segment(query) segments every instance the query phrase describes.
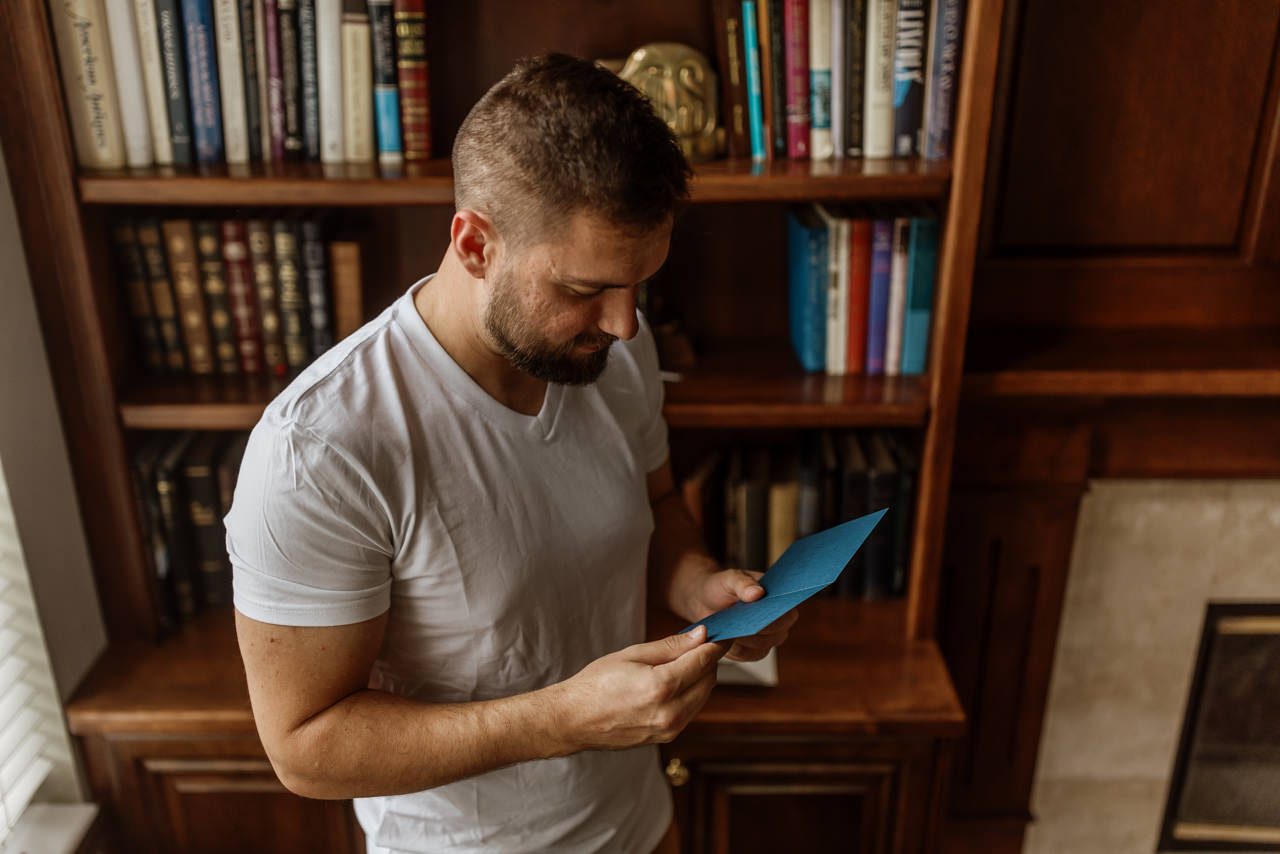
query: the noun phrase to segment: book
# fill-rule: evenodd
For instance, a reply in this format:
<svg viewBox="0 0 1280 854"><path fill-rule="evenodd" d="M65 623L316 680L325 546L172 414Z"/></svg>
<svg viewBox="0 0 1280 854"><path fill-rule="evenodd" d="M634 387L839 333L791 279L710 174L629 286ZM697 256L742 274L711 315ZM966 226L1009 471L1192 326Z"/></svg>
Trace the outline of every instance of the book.
<svg viewBox="0 0 1280 854"><path fill-rule="evenodd" d="M403 160L398 87L395 60L394 28L392 0L369 0L368 9L372 40L375 120L379 162L395 165Z"/></svg>
<svg viewBox="0 0 1280 854"><path fill-rule="evenodd" d="M819 204L815 209L827 228L826 284L827 298L825 369L827 374L837 376L845 374L845 353L847 345L847 300L849 239L847 220Z"/></svg>
<svg viewBox="0 0 1280 854"><path fill-rule="evenodd" d="M214 373L214 361L205 302L198 274L192 226L190 220L184 219L165 220L161 227L185 346L186 364L192 374L205 375Z"/></svg>
<svg viewBox="0 0 1280 854"><path fill-rule="evenodd" d="M241 372L250 375L263 373L261 332L256 302L253 272L249 254L246 224L238 219L223 219L220 224L221 244L227 291Z"/></svg>
<svg viewBox="0 0 1280 854"><path fill-rule="evenodd" d="M363 302L360 245L353 241L334 241L329 244L329 258L332 284L335 336L340 339L354 333L363 323Z"/></svg>
<svg viewBox="0 0 1280 854"><path fill-rule="evenodd" d="M264 137L264 119L263 98L265 91L260 76L263 64L260 55L259 45L261 41L258 29L261 5L253 0L237 0L240 44L240 67L243 83L244 113L249 161L262 162L264 147L269 148L269 132Z"/></svg>
<svg viewBox="0 0 1280 854"><path fill-rule="evenodd" d="M143 80L133 5L130 1L105 3L109 41L115 75L127 165L131 167L148 167L154 162L149 116Z"/></svg>
<svg viewBox="0 0 1280 854"><path fill-rule="evenodd" d="M810 149L809 154L812 159L829 159L834 153L831 131L831 8L832 0L809 0L809 23L810 125Z"/></svg>
<svg viewBox="0 0 1280 854"><path fill-rule="evenodd" d="M885 338L884 375L889 376L901 375L903 331L905 313L911 218L900 215L893 220L892 254L891 259L889 297L886 319Z"/></svg>
<svg viewBox="0 0 1280 854"><path fill-rule="evenodd" d="M178 0L154 0L157 20L157 31L167 108L168 126L173 166L190 166L195 159L185 52L183 44L183 25Z"/></svg>
<svg viewBox="0 0 1280 854"><path fill-rule="evenodd" d="M280 71L280 87L282 94L283 118L283 159L293 161L304 159L303 121L302 58L300 41L298 0L275 0Z"/></svg>
<svg viewBox="0 0 1280 854"><path fill-rule="evenodd" d="M935 218L918 217L911 219L909 242L907 280L902 345L902 374L907 375L922 375L927 367L930 331L937 264L938 222Z"/></svg>
<svg viewBox="0 0 1280 854"><path fill-rule="evenodd" d="M219 79L215 49L211 0L181 0L181 8L195 155L198 164L218 164L224 160L224 142L222 126Z"/></svg>
<svg viewBox="0 0 1280 854"><path fill-rule="evenodd" d="M257 303L259 324L263 345L263 359L265 371L275 376L283 376L288 371L288 363L285 354L276 275L273 228L269 221L261 219L253 219L246 222L250 260Z"/></svg>
<svg viewBox="0 0 1280 854"><path fill-rule="evenodd" d="M232 577L225 543L226 535L220 515L221 500L216 473L216 466L226 440L226 435L212 430L198 434L182 458L182 472L188 517L190 522L197 569L194 582L201 606L215 606L229 604L232 598Z"/></svg>
<svg viewBox="0 0 1280 854"><path fill-rule="evenodd" d="M786 78L787 128L787 156L792 159L805 159L809 158L810 126L809 23L809 0L784 0L784 19Z"/></svg>
<svg viewBox="0 0 1280 854"><path fill-rule="evenodd" d="M915 490L918 479L919 463L918 456L910 446L895 433L885 431L884 435L897 466L898 474L898 491L891 514L894 518L885 521L892 523L893 537L893 556L890 595L896 597L904 596L907 590L910 571L912 532L915 516Z"/></svg>
<svg viewBox="0 0 1280 854"><path fill-rule="evenodd" d="M846 156L860 158L863 154L863 123L866 53L865 49L867 0L834 0L844 4L845 43L844 86L843 115L837 115L837 121L842 121L844 126L843 136Z"/></svg>
<svg viewBox="0 0 1280 854"><path fill-rule="evenodd" d="M154 0L134 0L134 21L136 29L136 41L147 107L148 123L152 143L153 157L156 164L162 166L173 165L173 150L169 132L169 119L155 5Z"/></svg>
<svg viewBox="0 0 1280 854"><path fill-rule="evenodd" d="M763 121L763 97L756 7L755 0L742 0L742 13L744 48L744 63L746 72L748 119L751 154L753 160L760 161L767 159L766 139Z"/></svg>
<svg viewBox="0 0 1280 854"><path fill-rule="evenodd" d="M330 301L326 251L322 240L320 223L314 217L301 220L300 227L302 269L306 288L306 299L309 310L309 337L312 357L318 357L334 344L332 324L330 320Z"/></svg>
<svg viewBox="0 0 1280 854"><path fill-rule="evenodd" d="M168 573L167 582L171 587L171 594L176 622L186 621L195 615L199 607L198 579L196 575L191 529L187 511L184 483L181 474L181 460L197 434L191 431L186 431L175 436L158 458L154 468L152 489L156 492L157 508L167 559Z"/></svg>
<svg viewBox="0 0 1280 854"><path fill-rule="evenodd" d="M431 156L428 61L426 47L426 21L424 0L393 0L393 14L395 34L396 74L401 124L402 155L405 161L425 160Z"/></svg>
<svg viewBox="0 0 1280 854"><path fill-rule="evenodd" d="M289 219L278 219L272 222L272 231L282 337L286 361L289 369L298 369L305 366L310 360L307 298L302 274L301 257L296 223Z"/></svg>
<svg viewBox="0 0 1280 854"><path fill-rule="evenodd" d="M890 452L882 434L877 431L866 435L867 485L867 506L872 509L890 508L886 516L894 515L899 486L899 474L896 461ZM886 599L892 595L894 566L894 521L889 517L868 539L864 548L864 572L862 598L874 601Z"/></svg>
<svg viewBox="0 0 1280 854"><path fill-rule="evenodd" d="M893 250L893 219L876 218L872 221L871 266L868 305L866 374L873 375L884 375L886 335Z"/></svg>
<svg viewBox="0 0 1280 854"><path fill-rule="evenodd" d="M762 121L766 159L772 159L774 152L774 131L777 121L774 111L772 70L775 63L771 38L771 8L769 0L757 0L757 22L756 29L760 62Z"/></svg>
<svg viewBox="0 0 1280 854"><path fill-rule="evenodd" d="M280 40L280 18L277 0L262 0L263 42L262 50L265 57L267 128L270 144L269 148L264 149L264 161L269 151L271 161L280 162L286 160L285 151L285 96L283 59Z"/></svg>
<svg viewBox="0 0 1280 854"><path fill-rule="evenodd" d="M247 111L247 99L240 15L240 0L213 0L213 11L216 40L217 72L221 101L221 111L225 158L228 164L238 165L250 162L249 125Z"/></svg>
<svg viewBox="0 0 1280 854"><path fill-rule="evenodd" d="M743 66L743 49L741 7L738 0L714 0L713 8L716 33L716 52L721 84L722 118L725 130L728 156L735 158L751 156L747 111L745 70Z"/></svg>
<svg viewBox="0 0 1280 854"><path fill-rule="evenodd" d="M77 160L85 168L110 169L124 167L126 159L119 104L103 0L66 0L50 5L51 20Z"/></svg>
<svg viewBox="0 0 1280 854"><path fill-rule="evenodd" d="M929 161L950 158L960 54L963 38L965 18L965 0L934 0L935 4L930 23L928 74L925 90L923 128L924 147L923 156Z"/></svg>
<svg viewBox="0 0 1280 854"><path fill-rule="evenodd" d="M160 631L166 634L176 629L179 620L164 519L161 514L155 476L160 459L173 441L173 434L159 432L150 435L132 457L130 468L130 477L147 566L147 585L150 590Z"/></svg>
<svg viewBox="0 0 1280 854"><path fill-rule="evenodd" d="M320 133L320 160L325 163L341 163L344 159L343 136L344 126L342 77L343 73L341 27L343 11L343 0L315 0L317 66L318 70L318 94Z"/></svg>
<svg viewBox="0 0 1280 854"><path fill-rule="evenodd" d="M802 441L797 466L796 529L796 537L803 537L815 532L821 528L822 522L821 510L822 476L818 443L812 434L807 434Z"/></svg>
<svg viewBox="0 0 1280 854"><path fill-rule="evenodd" d="M925 80L925 59L927 12L927 0L897 0L894 47L893 139L895 157L909 157L917 155L921 151L920 138L922 123Z"/></svg>
<svg viewBox="0 0 1280 854"><path fill-rule="evenodd" d="M768 490L768 529L766 566L772 565L797 538L798 525L799 477L799 462L796 454L790 449L783 449L774 460Z"/></svg>
<svg viewBox="0 0 1280 854"><path fill-rule="evenodd" d="M345 160L349 162L371 162L374 158L373 87L369 20L364 0L344 0L341 27L343 150Z"/></svg>
<svg viewBox="0 0 1280 854"><path fill-rule="evenodd" d="M893 126L894 122L893 101L894 45L897 0L867 0L864 76L863 123L863 157L891 157L893 150Z"/></svg>
<svg viewBox="0 0 1280 854"><path fill-rule="evenodd" d="M762 571L767 568L768 526L768 501L770 470L769 454L767 448L753 448L744 452L743 475L734 485L734 496L739 522L737 530L739 540L737 551L740 561L738 568L753 571Z"/></svg>
<svg viewBox="0 0 1280 854"><path fill-rule="evenodd" d="M297 0L298 52L300 88L300 108L302 128L303 159L314 162L320 160L320 120L318 55L316 21L316 0Z"/></svg>
<svg viewBox="0 0 1280 854"><path fill-rule="evenodd" d="M240 370L239 357L223 265L223 258L218 223L210 220L197 220L193 226L196 243L196 256L201 288L204 295L214 355L220 373L226 375L238 374Z"/></svg>
<svg viewBox="0 0 1280 854"><path fill-rule="evenodd" d="M790 337L793 348L803 369L810 372L821 372L826 368L828 229L812 208L797 205L788 212L788 292Z"/></svg>
<svg viewBox="0 0 1280 854"><path fill-rule="evenodd" d="M767 26L762 24L760 35L763 46L767 41L769 54L763 70L770 107L771 154L778 158L787 158L787 109L786 44L784 18L784 0L760 0L762 9L767 10Z"/></svg>
<svg viewBox="0 0 1280 854"><path fill-rule="evenodd" d="M841 522L861 517L872 509L869 500L869 482L870 470L862 443L856 432L851 431L840 434L839 441L840 481L839 518ZM837 593L842 599L857 600L863 597L865 582L865 555L860 554L855 556L846 568L837 586Z"/></svg>
<svg viewBox="0 0 1280 854"><path fill-rule="evenodd" d="M849 261L848 265L849 273L847 305L847 323L846 372L850 374L864 374L866 370L866 360L870 289L872 221L860 215L850 221Z"/></svg>
<svg viewBox="0 0 1280 854"><path fill-rule="evenodd" d="M829 60L830 72L830 130L834 157L843 158L845 150L845 124L842 117L846 114L845 98L846 89L844 80L846 65L845 55L846 49L845 0L827 0L829 7L830 56Z"/></svg>
<svg viewBox="0 0 1280 854"><path fill-rule="evenodd" d="M274 24L274 13L268 18L265 6L266 0L241 0L252 3L253 33L254 40L253 53L255 58L258 92L258 127L260 136L259 145L261 160L265 163L272 162L275 158L273 147L273 134L271 120L270 82L268 63L268 26ZM270 32L274 35L274 25Z"/></svg>
<svg viewBox="0 0 1280 854"><path fill-rule="evenodd" d="M166 360L158 326L149 295L149 286L144 263L134 224L128 218L116 220L111 227L111 240L117 277L125 292L138 343L141 347L147 370L154 374L163 374L166 369Z"/></svg>
<svg viewBox="0 0 1280 854"><path fill-rule="evenodd" d="M159 223L153 217L143 217L136 221L135 234L144 264L147 278L150 303L165 358L166 373L177 374L186 371L186 360L175 301Z"/></svg>

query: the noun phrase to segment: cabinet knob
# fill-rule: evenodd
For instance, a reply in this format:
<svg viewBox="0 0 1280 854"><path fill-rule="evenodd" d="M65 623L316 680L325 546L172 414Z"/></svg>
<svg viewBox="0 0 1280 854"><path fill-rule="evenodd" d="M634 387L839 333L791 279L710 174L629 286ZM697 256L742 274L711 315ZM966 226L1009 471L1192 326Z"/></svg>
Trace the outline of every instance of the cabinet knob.
<svg viewBox="0 0 1280 854"><path fill-rule="evenodd" d="M680 758L672 758L666 766L665 771L666 776L671 786L676 787L684 786L688 782L690 775L689 769L685 766Z"/></svg>

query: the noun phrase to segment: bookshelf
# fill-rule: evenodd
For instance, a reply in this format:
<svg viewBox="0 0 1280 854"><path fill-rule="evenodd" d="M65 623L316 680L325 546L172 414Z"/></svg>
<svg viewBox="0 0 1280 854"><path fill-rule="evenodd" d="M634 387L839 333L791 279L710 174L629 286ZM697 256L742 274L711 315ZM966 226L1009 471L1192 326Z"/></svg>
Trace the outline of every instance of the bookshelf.
<svg viewBox="0 0 1280 854"><path fill-rule="evenodd" d="M783 687L770 694L727 689L690 730L785 735L800 744L831 732L897 741L839 747L901 764L912 781L899 822L919 845L936 829L948 760L941 741L959 735L964 718L935 639L941 551L984 176L1004 0L969 0L951 161L853 159L820 163L721 161L696 166L691 228L715 264L680 255L678 225L669 274L698 284L686 299L690 325L703 334L704 356L681 382L667 385L666 415L673 430L718 435L744 428L896 427L915 431L921 451L907 595L892 603L817 602L803 612L808 639L782 654L794 674L840 673L837 682L822 691ZM155 208L336 208L367 217L364 233L390 261L366 261L366 316L371 316L420 274L430 251L402 239L418 222L446 217L453 198L448 161L437 159L392 172L359 165L83 172L76 167L44 0L17 0L0 6L0 68L11 85L0 88L0 128L70 451L111 646L67 714L83 743L94 788L106 800L130 797L110 765L122 759L109 744L120 733L144 731L178 744L223 733L253 734L227 609L208 613L160 642L130 485L129 449L145 431L163 429L247 430L284 383L210 378L151 379L139 371L126 306L112 274L107 228L114 212ZM783 271L785 204L801 201L924 201L935 205L943 220L927 375L894 379L805 375L785 356L785 279L759 270ZM715 57L709 5L674 1L632 6L623 15L588 0L572 0L553 12L490 2L440 9L427 47L434 67L452 72L433 81L432 117L438 153L476 97L521 54L548 47L588 56L623 55L646 41L677 40ZM135 834L144 818L123 809L122 833ZM845 649L836 666L824 648ZM474 43L457 32L483 32Z"/></svg>

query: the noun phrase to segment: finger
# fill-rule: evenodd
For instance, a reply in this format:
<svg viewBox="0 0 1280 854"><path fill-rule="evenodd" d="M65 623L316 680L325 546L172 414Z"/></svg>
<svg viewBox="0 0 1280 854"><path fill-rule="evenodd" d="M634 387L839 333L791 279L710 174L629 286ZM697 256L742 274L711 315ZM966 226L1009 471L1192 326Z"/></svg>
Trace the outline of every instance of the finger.
<svg viewBox="0 0 1280 854"><path fill-rule="evenodd" d="M687 652L700 646L705 642L706 628L703 624L689 631L668 636L655 641L631 646L621 651L621 656L627 660L654 666L665 664L676 660Z"/></svg>
<svg viewBox="0 0 1280 854"><path fill-rule="evenodd" d="M672 679L676 686L675 692L679 693L705 675L708 670L714 670L717 663L727 652L727 644L715 643L705 643L687 651L674 661L656 666L655 670L661 671L664 677Z"/></svg>
<svg viewBox="0 0 1280 854"><path fill-rule="evenodd" d="M755 601L764 596L766 591L758 583L761 573L736 569L720 572L716 577L722 591L728 596L735 600L747 602Z"/></svg>

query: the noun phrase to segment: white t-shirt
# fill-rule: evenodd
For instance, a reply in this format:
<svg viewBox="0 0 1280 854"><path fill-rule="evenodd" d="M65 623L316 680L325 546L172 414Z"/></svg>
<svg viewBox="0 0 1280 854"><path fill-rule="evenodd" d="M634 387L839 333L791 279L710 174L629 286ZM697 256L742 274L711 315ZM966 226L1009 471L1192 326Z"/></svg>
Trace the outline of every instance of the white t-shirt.
<svg viewBox="0 0 1280 854"><path fill-rule="evenodd" d="M368 620L391 609L370 687L431 702L473 701L515 695L562 681L598 657L643 640L648 544L653 525L645 478L667 458L667 436L655 345L643 317L636 338L614 343L606 370L595 384L582 387L549 385L538 416L523 415L495 401L452 360L415 310L413 295L430 277L415 284L376 318L315 361L270 404L251 435L226 523L236 609L254 620L292 626L331 626ZM373 847L398 851L651 851L666 830L673 809L655 746L622 751L593 751L510 766L422 792L354 800L357 816Z"/></svg>

